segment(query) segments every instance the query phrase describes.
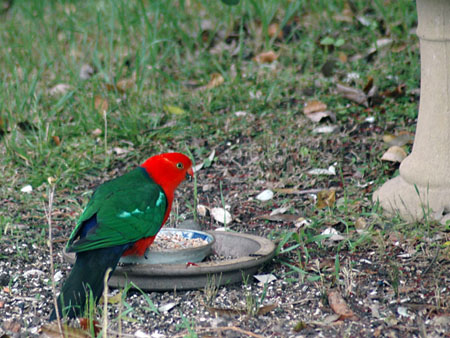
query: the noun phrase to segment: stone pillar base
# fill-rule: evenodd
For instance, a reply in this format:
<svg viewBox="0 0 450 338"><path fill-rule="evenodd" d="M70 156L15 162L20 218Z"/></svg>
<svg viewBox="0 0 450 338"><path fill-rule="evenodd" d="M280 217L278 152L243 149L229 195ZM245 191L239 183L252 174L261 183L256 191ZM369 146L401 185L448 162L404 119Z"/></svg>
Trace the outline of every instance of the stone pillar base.
<svg viewBox="0 0 450 338"><path fill-rule="evenodd" d="M400 176L397 176L387 182L376 191L373 196L373 200L379 202L386 215L391 216L399 215L403 219L411 222L416 221L420 221L424 219L430 219L437 220L444 223L450 218L450 187L443 186L441 187L422 187L409 183Z"/></svg>

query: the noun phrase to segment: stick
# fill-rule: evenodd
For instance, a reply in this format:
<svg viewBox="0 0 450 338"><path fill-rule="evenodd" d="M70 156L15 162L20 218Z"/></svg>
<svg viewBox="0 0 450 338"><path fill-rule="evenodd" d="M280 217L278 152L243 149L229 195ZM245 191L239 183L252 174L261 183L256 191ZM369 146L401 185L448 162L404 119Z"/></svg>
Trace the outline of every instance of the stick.
<svg viewBox="0 0 450 338"><path fill-rule="evenodd" d="M48 206L48 210L46 207L44 202L44 208L48 224L49 234L49 242L50 264L51 282L53 297L53 301L56 313L57 322L60 335L62 337L64 337L62 327L61 320L58 307L56 293L56 288L54 276L55 275L53 254L53 250L52 239L53 241L52 232L52 213L54 192L55 188L53 184L54 179L49 176L48 181L49 185L50 183Z"/></svg>

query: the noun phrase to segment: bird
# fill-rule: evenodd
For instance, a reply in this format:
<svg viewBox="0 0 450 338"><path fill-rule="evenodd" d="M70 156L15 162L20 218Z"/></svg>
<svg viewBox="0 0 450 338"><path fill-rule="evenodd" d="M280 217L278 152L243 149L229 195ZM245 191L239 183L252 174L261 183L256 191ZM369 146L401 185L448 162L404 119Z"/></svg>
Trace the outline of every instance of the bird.
<svg viewBox="0 0 450 338"><path fill-rule="evenodd" d="M105 273L110 269L112 274L122 256L132 255L143 256L147 249L153 242L158 232L166 221L170 213L175 191L184 180L193 177L192 161L185 154L175 152L156 155L149 158L138 167L121 176L106 182L97 187L81 215L69 238L66 248L66 252L75 252L76 260L69 275L65 281L49 318L50 322L57 318L57 310L60 317L79 318L85 311L91 294L96 305L103 293Z"/></svg>

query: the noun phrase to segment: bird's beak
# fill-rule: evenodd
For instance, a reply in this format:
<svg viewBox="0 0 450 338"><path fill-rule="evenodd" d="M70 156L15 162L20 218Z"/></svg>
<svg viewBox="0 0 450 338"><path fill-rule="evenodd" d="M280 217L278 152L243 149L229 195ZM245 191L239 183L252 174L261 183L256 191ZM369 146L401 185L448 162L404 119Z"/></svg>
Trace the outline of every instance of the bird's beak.
<svg viewBox="0 0 450 338"><path fill-rule="evenodd" d="M192 167L188 169L186 173L186 179L190 181L191 180L192 180L194 173Z"/></svg>

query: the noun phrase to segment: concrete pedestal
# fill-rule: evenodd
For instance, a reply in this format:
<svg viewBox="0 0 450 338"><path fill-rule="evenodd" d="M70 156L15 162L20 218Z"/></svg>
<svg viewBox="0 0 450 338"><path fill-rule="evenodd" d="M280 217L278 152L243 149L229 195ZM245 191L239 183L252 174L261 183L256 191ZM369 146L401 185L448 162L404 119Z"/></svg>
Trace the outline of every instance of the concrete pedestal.
<svg viewBox="0 0 450 338"><path fill-rule="evenodd" d="M400 176L388 181L374 193L373 200L378 201L386 213L391 215L399 213L401 217L409 221L424 219L424 212L438 220L445 220L450 212L450 0L417 0L417 7L419 24L417 32L420 40L421 66L421 93L417 128L412 152L400 165Z"/></svg>

